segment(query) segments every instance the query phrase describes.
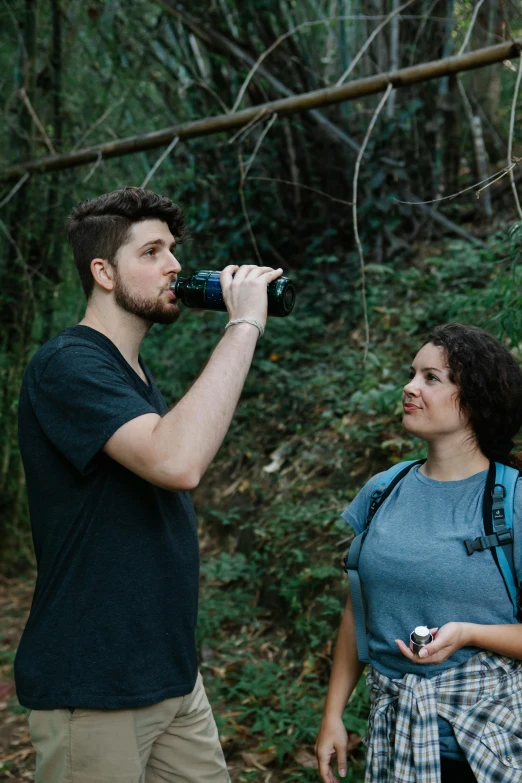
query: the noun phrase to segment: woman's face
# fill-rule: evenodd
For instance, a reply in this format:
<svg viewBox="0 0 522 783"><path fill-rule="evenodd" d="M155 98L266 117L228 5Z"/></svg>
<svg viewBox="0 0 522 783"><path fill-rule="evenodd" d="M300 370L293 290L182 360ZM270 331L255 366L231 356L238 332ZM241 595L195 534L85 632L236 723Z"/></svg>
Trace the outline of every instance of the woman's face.
<svg viewBox="0 0 522 783"><path fill-rule="evenodd" d="M459 407L459 391L457 386L450 381L445 351L438 346L429 343L424 345L415 357L410 370L410 380L403 390L403 406L404 410L403 423L406 430L419 438L430 441L438 437L465 432L468 428L468 420Z"/></svg>

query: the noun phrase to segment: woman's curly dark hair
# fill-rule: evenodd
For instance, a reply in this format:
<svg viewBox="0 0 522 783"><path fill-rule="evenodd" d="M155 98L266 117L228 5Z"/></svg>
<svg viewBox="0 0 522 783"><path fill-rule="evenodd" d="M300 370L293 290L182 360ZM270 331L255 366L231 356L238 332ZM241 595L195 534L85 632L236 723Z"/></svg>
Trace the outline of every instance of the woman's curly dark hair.
<svg viewBox="0 0 522 783"><path fill-rule="evenodd" d="M449 379L459 387L459 401L461 409L467 414L481 450L489 459L522 469L522 454L510 455L513 444L511 440L517 433L522 425L522 371L508 349L486 331L476 327L452 323L433 328L426 342L440 347L444 350L449 368Z"/></svg>

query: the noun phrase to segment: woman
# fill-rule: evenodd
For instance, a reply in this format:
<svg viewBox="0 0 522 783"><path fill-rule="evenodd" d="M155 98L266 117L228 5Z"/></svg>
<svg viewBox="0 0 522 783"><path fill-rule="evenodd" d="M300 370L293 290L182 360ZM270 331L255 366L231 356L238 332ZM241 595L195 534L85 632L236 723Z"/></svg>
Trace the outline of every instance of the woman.
<svg viewBox="0 0 522 783"><path fill-rule="evenodd" d="M436 328L415 357L403 395L404 429L427 442L427 460L409 471L382 504L371 523L361 551L359 569L366 610L369 656L368 684L372 703L367 740L366 783L465 783L469 781L507 783L522 781L522 625L518 623L501 573L490 549L468 555L463 542L484 536L483 507L485 480L492 461L520 467L510 454L511 440L522 424L522 373L508 350L483 330L454 323ZM339 775L345 777L347 735L342 720L344 708L365 666L358 659L352 603L349 595L338 636L329 686L316 748L323 783L334 783L333 760L336 756ZM369 481L343 515L358 535L365 529L372 492L379 483L380 474ZM522 578L522 485L519 479L515 488L513 523L515 569ZM415 655L409 645L410 631L423 624L430 628L434 640Z"/></svg>

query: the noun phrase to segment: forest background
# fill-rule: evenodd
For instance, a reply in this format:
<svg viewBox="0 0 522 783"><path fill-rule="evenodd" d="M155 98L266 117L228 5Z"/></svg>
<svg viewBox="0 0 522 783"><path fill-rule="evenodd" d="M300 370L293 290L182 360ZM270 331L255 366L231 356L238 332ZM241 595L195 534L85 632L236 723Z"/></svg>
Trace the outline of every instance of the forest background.
<svg viewBox="0 0 522 783"><path fill-rule="evenodd" d="M432 325L454 320L488 328L520 357L522 212L516 190L521 180L522 135L521 60L516 55L492 65L297 114L261 112L247 128L180 141L109 158L97 153L88 165L28 174L17 165L261 104L285 97L522 38L522 11L519 0L353 0L194 0L185 6L175 0L1 0L0 89L4 130L0 139L0 562L0 779L31 780L34 768L25 715L14 694L11 663L30 603L35 570L22 469L16 442L16 409L21 376L30 357L44 341L82 317L84 301L64 236L64 223L74 203L127 185L143 185L168 196L185 209L190 237L178 254L184 271L219 269L230 263L264 263L283 267L298 288L298 304L290 318L269 320L226 441L194 496L199 518L202 554L201 606L198 634L200 662L234 781L318 781L313 751L345 589L340 562L352 536L338 515L371 475L395 462L422 454L422 446L400 429L400 393L412 357ZM225 324L225 316L186 310L175 328L153 327L142 351L169 405L179 399L204 365ZM361 780L368 695L362 681L347 706L345 720L350 736L349 781Z"/></svg>

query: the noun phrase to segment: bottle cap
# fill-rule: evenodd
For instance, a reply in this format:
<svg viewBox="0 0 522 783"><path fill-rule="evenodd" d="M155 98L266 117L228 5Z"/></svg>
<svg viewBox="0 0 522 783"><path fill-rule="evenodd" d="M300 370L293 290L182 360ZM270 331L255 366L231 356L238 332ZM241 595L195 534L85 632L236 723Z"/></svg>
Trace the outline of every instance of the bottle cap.
<svg viewBox="0 0 522 783"><path fill-rule="evenodd" d="M415 635L421 637L425 637L429 635L429 631L428 627L424 626L417 626L414 631Z"/></svg>

